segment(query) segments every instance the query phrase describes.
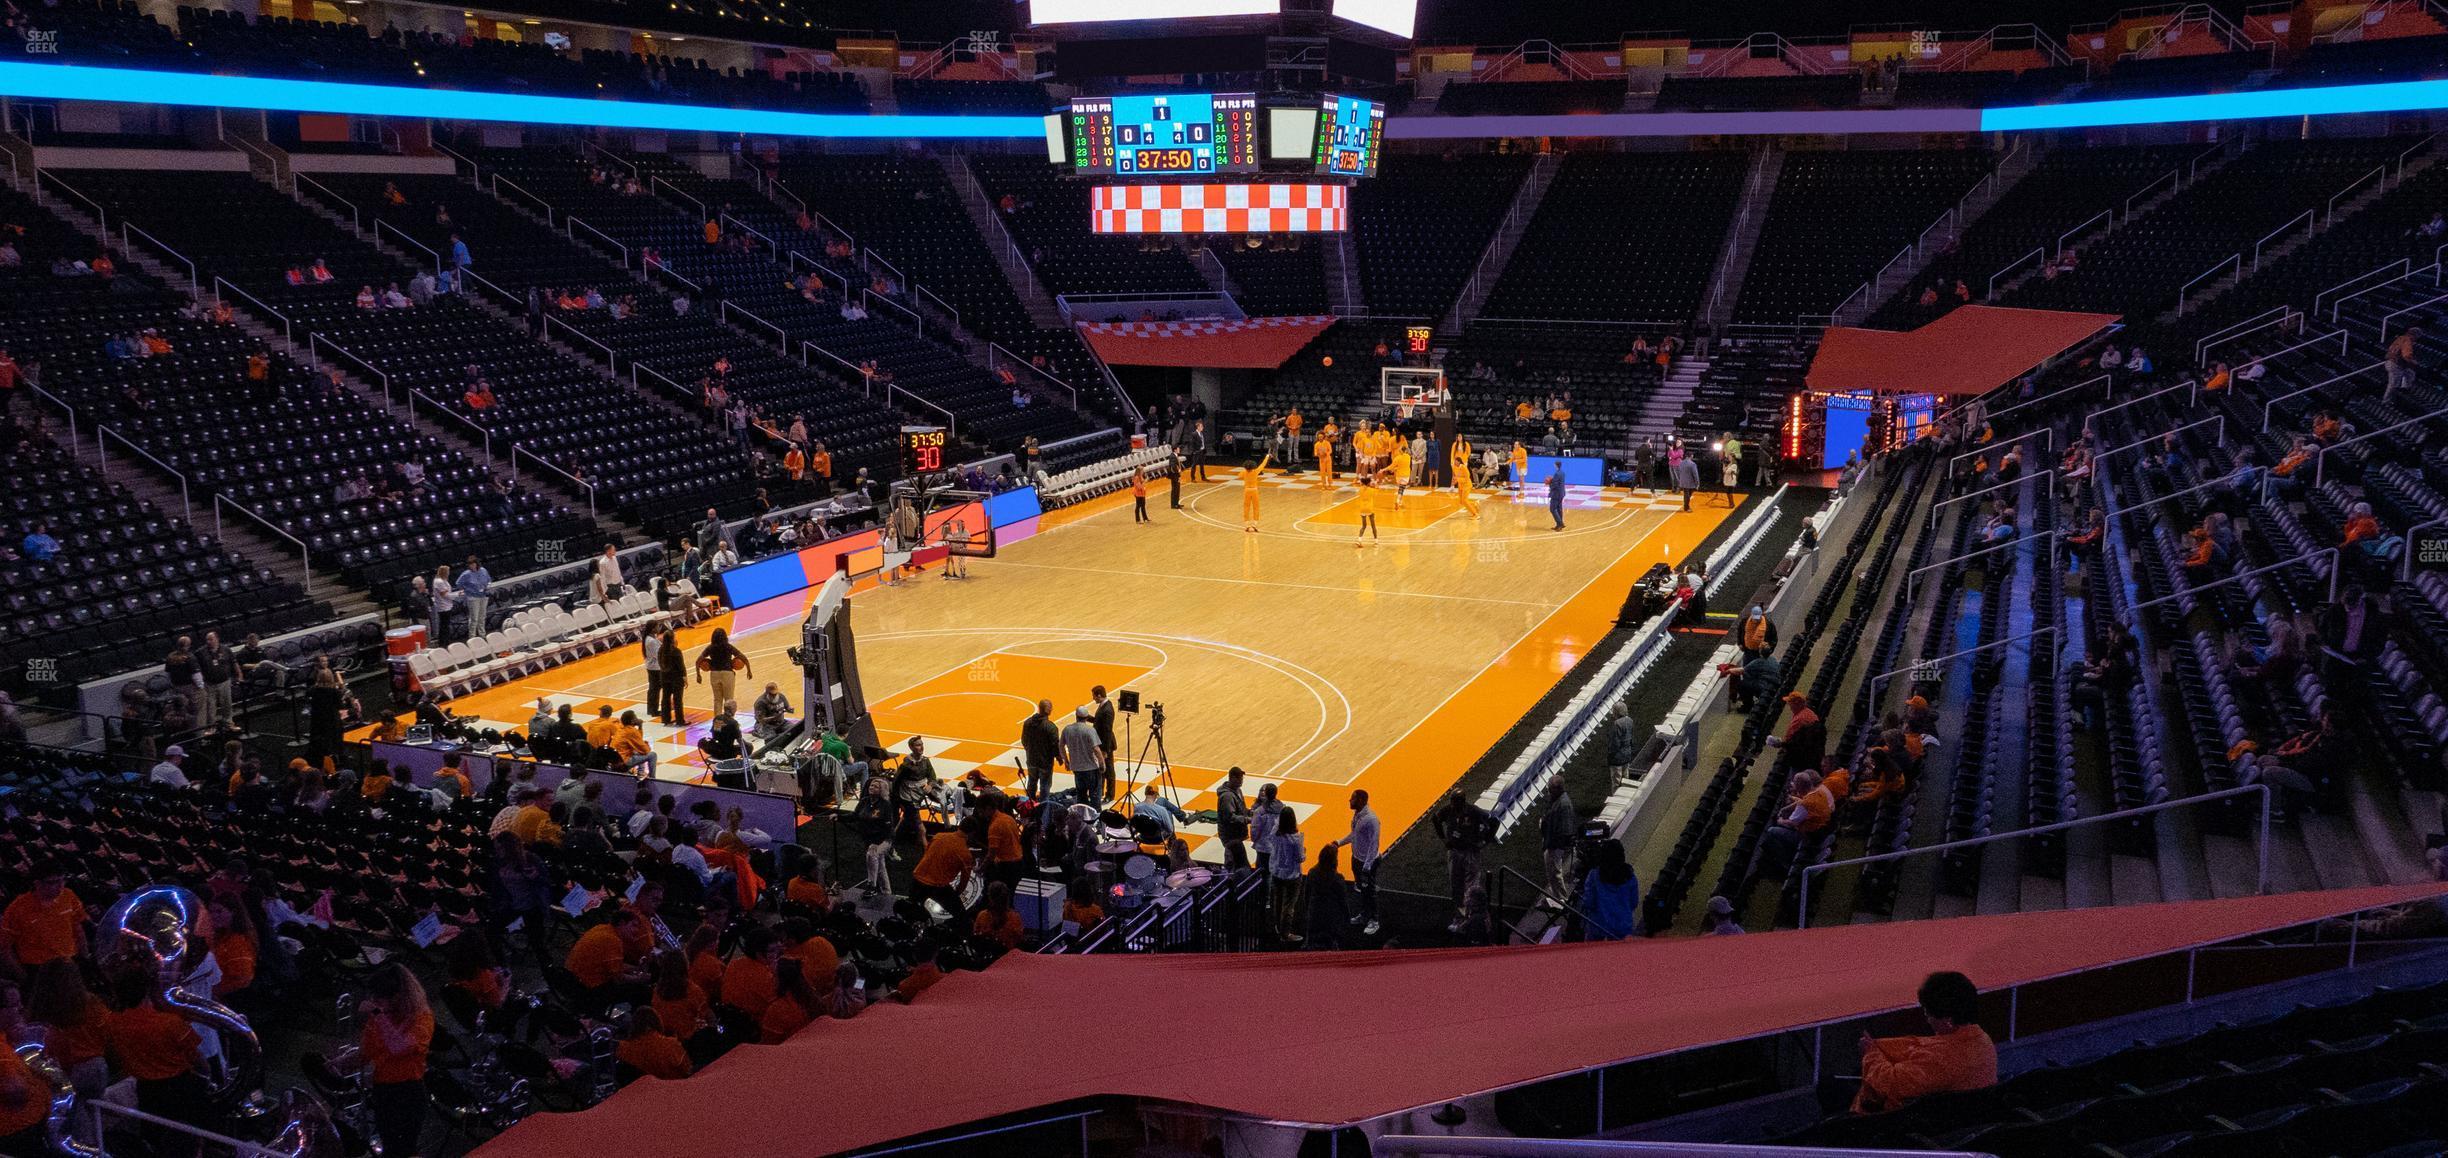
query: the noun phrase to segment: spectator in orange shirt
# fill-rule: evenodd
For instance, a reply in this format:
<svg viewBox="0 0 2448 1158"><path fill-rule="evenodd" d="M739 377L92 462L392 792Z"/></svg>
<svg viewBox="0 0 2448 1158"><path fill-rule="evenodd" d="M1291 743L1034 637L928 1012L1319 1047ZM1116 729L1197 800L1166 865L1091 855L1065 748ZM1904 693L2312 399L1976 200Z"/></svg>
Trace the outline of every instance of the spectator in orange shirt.
<svg viewBox="0 0 2448 1158"><path fill-rule="evenodd" d="M161 1006L154 990L158 979L143 969L122 973L114 983L115 1010L106 1022L105 1037L117 1068L135 1081L138 1110L195 1127L213 1123L209 1087L199 1072L202 1039L183 1015ZM183 1150L167 1132L151 1131L156 1154L195 1153L191 1138Z"/></svg>
<svg viewBox="0 0 2448 1158"><path fill-rule="evenodd" d="M1992 1039L1978 1023L1978 991L1961 972L1930 973L1918 990L1918 1004L1931 1029L1931 1035L1875 1038L1865 1032L1860 1040L1863 1084L1852 1108L1859 1113L1874 1113L1897 1109L1932 1094L1982 1089L1998 1084L1996 1049Z"/></svg>
<svg viewBox="0 0 2448 1158"><path fill-rule="evenodd" d="M30 874L34 883L31 891L12 900L0 914L0 948L21 972L54 960L77 958L88 948L85 927L90 916L80 898L65 886L65 872L59 864L39 861Z"/></svg>
<svg viewBox="0 0 2448 1158"><path fill-rule="evenodd" d="M824 866L822 861L811 855L803 857L795 875L786 883L784 900L788 903L805 906L822 912L831 908L832 900L824 878Z"/></svg>
<svg viewBox="0 0 2448 1158"><path fill-rule="evenodd" d="M783 458L783 466L791 481L798 482L803 480L806 466L806 457L799 446L794 444L789 447Z"/></svg>
<svg viewBox="0 0 2448 1158"><path fill-rule="evenodd" d="M929 843L912 873L913 882L912 899L922 903L933 900L947 913L957 915L965 909L959 896L974 868L974 858L960 829L950 829L936 835Z"/></svg>
<svg viewBox="0 0 2448 1158"><path fill-rule="evenodd" d="M425 1081L435 1022L422 987L403 964L395 962L375 973L368 983L369 998L358 1006L364 1020L359 1044L370 1087L369 1100L376 1132L386 1154L415 1155L422 1132L427 1096Z"/></svg>
<svg viewBox="0 0 2448 1158"><path fill-rule="evenodd" d="M655 981L649 1004L664 1031L683 1041L691 1039L711 1025L711 1002L704 990L691 979L688 960L680 950L661 953L655 959Z"/></svg>
<svg viewBox="0 0 2448 1158"><path fill-rule="evenodd" d="M829 483L832 476L833 464L831 455L822 442L813 443L808 455L807 468L819 480Z"/></svg>
<svg viewBox="0 0 2448 1158"><path fill-rule="evenodd" d="M51 1152L45 1126L50 1107L51 1089L13 1050L0 1050L0 1153L33 1155Z"/></svg>
<svg viewBox="0 0 2448 1158"><path fill-rule="evenodd" d="M646 988L646 974L636 966L630 945L652 942L642 920L634 911L624 909L582 934L565 957L564 965L587 991L607 1002L643 1000Z"/></svg>
<svg viewBox="0 0 2448 1158"><path fill-rule="evenodd" d="M257 973L258 961L257 934L244 906L231 905L217 897L207 902L207 910L212 930L212 955L219 964L221 976L212 989L216 999L249 990Z"/></svg>
<svg viewBox="0 0 2448 1158"><path fill-rule="evenodd" d="M775 966L775 995L760 1019L760 1042L769 1045L782 1043L818 1016L828 1011L829 997L814 990L807 981L807 971L800 959L785 956Z"/></svg>
<svg viewBox="0 0 2448 1158"><path fill-rule="evenodd" d="M703 990L710 1002L719 1002L721 984L727 965L717 949L726 917L719 915L728 910L709 910L708 914L691 933L682 948L688 959L690 979Z"/></svg>
<svg viewBox="0 0 2448 1158"><path fill-rule="evenodd" d="M26 1012L30 1019L46 1028L46 1050L83 1096L99 1097L110 1078L105 1060L111 1011L104 1001L86 987L80 967L73 958L61 958L32 971L26 994Z"/></svg>
<svg viewBox="0 0 2448 1158"><path fill-rule="evenodd" d="M987 798L984 805L988 812L985 829L987 858L985 876L989 882L1001 882L1014 891L1025 873L1021 826L1013 814L1016 803L1010 796L999 793Z"/></svg>
<svg viewBox="0 0 2448 1158"><path fill-rule="evenodd" d="M904 1003L912 1002L921 994L941 980L947 972L943 965L943 951L939 950L934 958L922 961L912 969L896 987L895 996Z"/></svg>
<svg viewBox="0 0 2448 1158"><path fill-rule="evenodd" d="M973 919L973 935L995 941L1008 951L1019 947L1027 935L1020 916L1012 906L1012 889L1000 880L987 885L983 904Z"/></svg>
<svg viewBox="0 0 2448 1158"><path fill-rule="evenodd" d="M360 781L359 787L361 795L369 806L380 805L394 786L395 780L386 761L377 759L371 762L367 773Z"/></svg>
<svg viewBox="0 0 2448 1158"><path fill-rule="evenodd" d="M775 968L781 957L782 947L778 938L770 929L751 927L742 940L741 952L726 968L721 987L721 1003L751 1026L761 1025L761 1020L775 993Z"/></svg>
<svg viewBox="0 0 2448 1158"><path fill-rule="evenodd" d="M692 1060L680 1041L667 1031L654 1009L632 1010L615 1053L616 1060L641 1075L664 1080L677 1080L690 1077L694 1070Z"/></svg>

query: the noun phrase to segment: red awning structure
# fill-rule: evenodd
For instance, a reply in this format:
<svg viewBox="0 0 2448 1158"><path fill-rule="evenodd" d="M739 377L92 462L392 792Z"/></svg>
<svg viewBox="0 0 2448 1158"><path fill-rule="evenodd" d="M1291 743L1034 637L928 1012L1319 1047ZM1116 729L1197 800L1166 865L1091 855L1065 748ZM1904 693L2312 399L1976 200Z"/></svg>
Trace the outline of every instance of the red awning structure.
<svg viewBox="0 0 2448 1158"><path fill-rule="evenodd" d="M529 1117L478 1151L489 1158L654 1158L712 1152L747 1158L835 1153L1090 1096L1132 1096L1300 1123L1343 1124L1627 1059L1909 1007L1926 971L1961 970L1986 989L2020 984L2432 895L2440 885L2340 890L2199 902L1845 926L1746 936L1487 949L1159 956L1009 956L984 972L954 974L911 1006L877 1005L850 1022L819 1020L782 1045L740 1047L685 1082L640 1081L590 1111ZM1165 1031L1133 1019L1142 1008L1179 1011L1189 1022ZM1214 1021L1225 1010L1242 1014L1238 1029Z"/></svg>
<svg viewBox="0 0 2448 1158"><path fill-rule="evenodd" d="M1874 391L1960 395L1984 393L2006 383L2117 322L2122 315L1965 305L1915 330L1903 332L1844 327L1826 329L1806 381L1810 389L1830 393Z"/></svg>
<svg viewBox="0 0 2448 1158"><path fill-rule="evenodd" d="M1275 369L1284 363L1336 320L1329 315L1153 322L1089 322L1079 326L1081 335L1108 364L1231 369Z"/></svg>

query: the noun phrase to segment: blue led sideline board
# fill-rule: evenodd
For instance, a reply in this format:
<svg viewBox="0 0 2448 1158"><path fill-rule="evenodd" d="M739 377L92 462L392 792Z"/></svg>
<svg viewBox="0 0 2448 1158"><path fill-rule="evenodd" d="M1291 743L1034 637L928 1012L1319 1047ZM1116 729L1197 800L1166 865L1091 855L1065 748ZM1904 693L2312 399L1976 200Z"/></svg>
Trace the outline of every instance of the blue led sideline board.
<svg viewBox="0 0 2448 1158"><path fill-rule="evenodd" d="M1558 457L1532 454L1527 459L1527 482L1532 489L1528 496L1544 502L1544 492L1535 488L1543 487L1554 469L1561 466L1565 483L1569 486L1599 487L1604 483L1604 459L1594 457Z"/></svg>
<svg viewBox="0 0 2448 1158"><path fill-rule="evenodd" d="M797 552L792 551L723 571L719 576L726 602L733 608L748 607L766 600L805 589L810 585Z"/></svg>
<svg viewBox="0 0 2448 1158"><path fill-rule="evenodd" d="M227 107L315 113L827 138L1042 139L1044 128L1042 116L892 115L808 113L363 84L11 62L0 62L0 96L141 103L194 107Z"/></svg>
<svg viewBox="0 0 2448 1158"><path fill-rule="evenodd" d="M1025 520L1039 517L1042 512L1041 504L1037 490L1033 485L993 495L984 501L990 524L997 529Z"/></svg>
<svg viewBox="0 0 2448 1158"><path fill-rule="evenodd" d="M2448 107L2448 81L2426 80L2162 97L2136 98L1981 109L1981 131L2011 131L2427 110Z"/></svg>

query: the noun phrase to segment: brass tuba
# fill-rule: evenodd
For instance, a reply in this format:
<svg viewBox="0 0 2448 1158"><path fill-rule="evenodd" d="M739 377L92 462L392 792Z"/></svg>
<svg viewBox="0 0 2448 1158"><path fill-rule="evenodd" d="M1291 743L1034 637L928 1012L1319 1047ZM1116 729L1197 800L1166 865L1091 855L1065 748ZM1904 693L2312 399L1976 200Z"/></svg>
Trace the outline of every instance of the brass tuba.
<svg viewBox="0 0 2448 1158"><path fill-rule="evenodd" d="M38 1041L15 1045L15 1051L27 1067L51 1086L50 1108L46 1120L46 1136L51 1152L61 1158L106 1158L105 1153L98 1145L89 1145L75 1137L73 1120L77 1097L72 1081Z"/></svg>
<svg viewBox="0 0 2448 1158"><path fill-rule="evenodd" d="M215 1108L241 1120L261 1118L269 1109L256 1094L263 1074L260 1042L245 1017L206 994L196 994L183 986L191 952L209 948L196 942L204 924L203 905L192 891L177 885L145 884L122 897L102 916L97 933L98 957L105 962L131 961L152 971L157 995L166 1007L215 1032L221 1045L222 1063L217 1073L205 1075Z"/></svg>

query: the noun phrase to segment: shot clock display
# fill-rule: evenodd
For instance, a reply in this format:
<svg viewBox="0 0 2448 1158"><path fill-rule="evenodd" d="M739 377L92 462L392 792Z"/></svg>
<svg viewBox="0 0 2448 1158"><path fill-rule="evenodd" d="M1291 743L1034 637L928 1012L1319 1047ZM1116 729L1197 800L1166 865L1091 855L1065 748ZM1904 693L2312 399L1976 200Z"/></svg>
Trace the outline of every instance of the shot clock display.
<svg viewBox="0 0 2448 1158"><path fill-rule="evenodd" d="M902 432L904 474L932 473L944 469L944 456L948 441L946 431L940 427L903 426Z"/></svg>
<svg viewBox="0 0 2448 1158"><path fill-rule="evenodd" d="M1069 103L1069 121L1073 167L1078 173L1138 176L1199 175L1256 171L1260 162L1255 94L1172 94L1076 98Z"/></svg>
<svg viewBox="0 0 2448 1158"><path fill-rule="evenodd" d="M1385 109L1383 103L1326 93L1321 99L1317 142L1314 154L1317 174L1359 178L1373 177L1377 173L1384 129Z"/></svg>

